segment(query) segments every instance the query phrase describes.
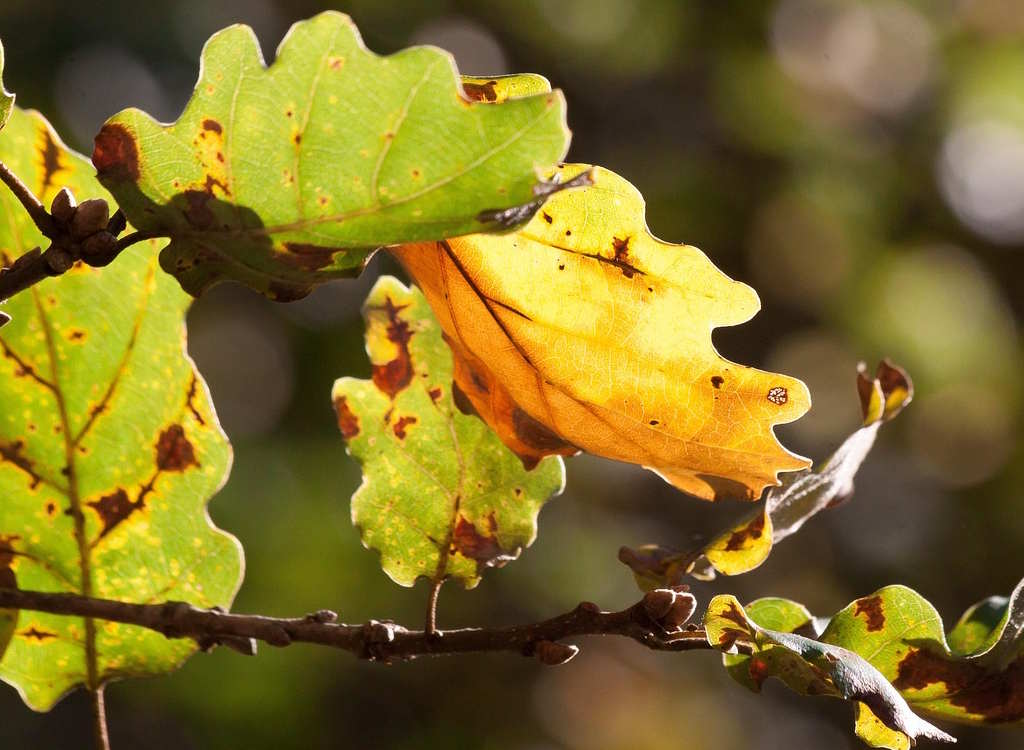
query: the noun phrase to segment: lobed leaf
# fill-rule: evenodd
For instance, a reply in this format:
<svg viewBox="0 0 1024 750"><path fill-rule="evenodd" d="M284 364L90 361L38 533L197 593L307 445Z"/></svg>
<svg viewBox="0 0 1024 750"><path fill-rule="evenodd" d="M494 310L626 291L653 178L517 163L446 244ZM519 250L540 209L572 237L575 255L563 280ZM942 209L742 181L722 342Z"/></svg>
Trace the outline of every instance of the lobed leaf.
<svg viewBox="0 0 1024 750"><path fill-rule="evenodd" d="M686 551L678 551L649 544L636 550L624 546L620 551L620 560L631 568L641 588L678 585L689 575L702 580L714 579L716 572L726 575L738 575L754 569L766 560L775 544L795 533L814 515L844 502L852 496L855 476L873 446L880 426L898 415L913 398L913 385L908 375L896 365L884 360L879 364L875 377L869 377L863 364L858 367L857 386L862 405L863 423L835 452L820 469L786 474L778 487L769 488L764 504L745 514L725 531L712 539Z"/></svg>
<svg viewBox="0 0 1024 750"><path fill-rule="evenodd" d="M839 645L860 653L892 683L915 709L934 717L966 723L1019 723L1024 721L1024 640L1012 624L1010 598L989 633L980 634L977 629L992 611L984 603L969 610L957 625L957 641L962 648L972 640L981 645L981 651L970 654L959 653L948 646L939 614L929 602L912 590L903 586L888 586L852 603L833 617L821 637L824 642ZM1022 585L1013 592L1019 600Z"/></svg>
<svg viewBox="0 0 1024 750"><path fill-rule="evenodd" d="M206 388L185 352L184 315L191 299L157 267L154 242L125 250L114 271L100 270L78 263L61 278L44 281L10 300L8 307L17 314L0 332L0 555L23 589L74 593L145 603L180 599L202 607L228 606L241 582L241 550L235 538L214 528L205 510L207 501L225 481L231 459L230 447L217 421ZM0 678L17 687L29 707L45 711L78 683L93 687L111 679L168 672L197 648L191 640L170 640L151 630L126 625L24 611L0 666ZM65 185L80 199L109 197L94 178L90 162L66 148L42 116L14 109L0 143L0 159L18 173L45 204ZM7 218L0 224L0 252L5 265L44 240L13 196L3 192L0 205Z"/></svg>
<svg viewBox="0 0 1024 750"><path fill-rule="evenodd" d="M592 186L560 192L520 231L502 236L478 234L432 243L408 244L392 249L427 296L455 354L455 379L465 406L480 415L528 466L547 455L571 455L580 450L649 467L682 490L705 499L732 497L753 499L782 472L804 468L807 462L783 449L772 434L772 426L798 418L810 407L806 387L798 380L733 364L720 357L711 345L712 328L747 321L759 308L757 296L748 286L728 279L696 248L657 241L646 228L643 199L633 186L608 170L592 168ZM566 164L547 175L568 183L591 168Z"/></svg>
<svg viewBox="0 0 1024 750"><path fill-rule="evenodd" d="M758 689L765 679L775 677L800 694L838 697L857 703L856 731L868 742L882 747L907 746L922 737L939 741L956 742L952 737L917 716L893 685L867 659L848 649L801 635L762 627L752 620L735 598L729 595L718 595L710 602L705 620L708 643L727 654L744 653L750 657L747 663L747 677ZM786 621L791 623L795 619L792 611L786 613Z"/></svg>
<svg viewBox="0 0 1024 750"><path fill-rule="evenodd" d="M439 326L421 292L407 288L394 278L384 276L376 283L365 304L367 350L374 370L372 380L341 378L335 384L332 395L340 429L350 452L362 465L365 480L352 498L352 516L366 547L379 551L383 570L398 584L410 586L421 576L436 582L452 577L470 588L477 584L484 567L503 565L532 543L537 533L536 518L542 505L563 488L564 468L560 458L546 459L528 473L515 455L480 421L459 413L452 387L452 357Z"/></svg>
<svg viewBox="0 0 1024 750"><path fill-rule="evenodd" d="M246 26L232 26L213 36L204 48L198 86L179 120L166 126L131 108L111 118L97 135L93 160L100 177L137 229L171 237L160 264L195 296L220 280L234 279L278 300L297 299L323 280L358 274L373 249L391 243L434 240L458 234L507 228L505 210L519 206L527 216L539 205L537 168L558 162L569 143L562 96L539 77L523 76L502 86L512 98L521 86L540 93L490 104L487 82L469 84L484 100L478 103L462 89L450 55L433 47L414 47L383 58L367 51L349 17L330 11L294 25L280 45L275 62L266 68L254 33Z"/></svg>

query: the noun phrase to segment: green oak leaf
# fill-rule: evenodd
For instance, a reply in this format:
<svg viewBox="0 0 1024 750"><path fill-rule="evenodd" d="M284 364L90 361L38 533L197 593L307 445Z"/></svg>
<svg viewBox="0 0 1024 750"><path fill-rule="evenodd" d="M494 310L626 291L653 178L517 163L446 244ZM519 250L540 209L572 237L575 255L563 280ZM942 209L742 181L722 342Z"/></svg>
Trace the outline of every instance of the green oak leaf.
<svg viewBox="0 0 1024 750"><path fill-rule="evenodd" d="M878 746L889 747L902 735L907 745L922 737L939 741L956 742L952 737L917 716L894 686L866 659L849 649L801 635L762 627L752 620L735 598L729 595L718 595L709 604L704 623L709 644L726 654L744 654L749 656L748 675L757 685L770 677L779 679L796 692L807 695L822 695L842 698L857 704L856 729L863 739ZM796 619L792 610L783 618L790 622ZM886 732L878 730L879 723Z"/></svg>
<svg viewBox="0 0 1024 750"><path fill-rule="evenodd" d="M688 575L701 580L711 580L718 573L733 576L753 570L766 560L775 544L798 531L811 517L852 497L855 476L872 448L882 425L898 415L913 398L913 384L906 372L886 360L879 364L875 376L869 376L863 364L858 368L857 387L862 406L863 422L820 468L780 475L780 486L770 488L763 502L743 514L722 533L685 551L650 544L634 549L623 547L619 554L620 561L631 568L639 586L645 590L655 587L679 585ZM1024 611L1019 625L1024 628Z"/></svg>
<svg viewBox="0 0 1024 750"><path fill-rule="evenodd" d="M182 600L202 607L229 606L241 580L241 548L233 537L212 527L205 505L225 480L231 459L230 447L218 423L205 386L185 352L184 314L191 300L157 265L155 241L128 248L115 266L103 271L79 263L59 279L46 280L8 301L15 319L0 331L0 557L10 557L19 588L74 593L143 603ZM25 611L0 665L0 678L16 687L30 707L45 711L77 684L95 687L111 679L168 672L197 648L191 640L170 640L156 632L127 625ZM79 199L109 197L96 181L88 160L67 150L42 116L14 109L0 143L0 156L47 205L61 187L69 187ZM6 218L0 225L0 250L5 264L44 241L15 198L2 192L0 202Z"/></svg>
<svg viewBox="0 0 1024 750"><path fill-rule="evenodd" d="M172 239L161 255L161 265L196 296L216 282L233 278L279 301L300 298L319 282L358 274L373 249L387 245L502 229L528 218L553 187L538 182L537 169L560 161L568 145L563 96L537 75L495 82L509 97L528 90L536 94L489 103L487 81L470 84L480 102L464 93L450 55L433 47L413 47L383 58L367 50L348 16L328 11L293 26L281 44L275 62L266 68L253 30L237 25L215 34L205 47L196 91L179 120L168 126L133 108L112 117L97 135L93 159L101 179L136 228Z"/></svg>
<svg viewBox="0 0 1024 750"><path fill-rule="evenodd" d="M1013 626L1013 602L1019 599L1022 586L1018 585L1013 597L1002 599L1002 606L993 608L994 598L969 609L949 637L958 645L955 651L948 646L940 615L930 603L914 591L903 586L888 586L855 601L834 616L821 636L823 642L838 645L861 654L895 686L914 709L934 717L964 723L1007 724L1024 722L1024 642ZM964 654L972 646L977 650Z"/></svg>
<svg viewBox="0 0 1024 750"><path fill-rule="evenodd" d="M6 91L3 85L2 76L4 68L4 51L2 43L0 41L0 129L3 129L9 117L15 99L14 95Z"/></svg>
<svg viewBox="0 0 1024 750"><path fill-rule="evenodd" d="M453 358L423 294L385 276L376 283L365 303L367 349L372 366L372 380L341 378L335 383L332 396L340 428L351 454L362 466L365 480L352 498L352 517L366 547L380 551L382 569L399 585L412 586L420 576L437 583L451 577L470 588L478 584L483 567L504 565L535 539L540 506L564 487L564 465L559 457L546 458L528 472L522 463L480 419L460 413L460 393L453 390Z"/></svg>

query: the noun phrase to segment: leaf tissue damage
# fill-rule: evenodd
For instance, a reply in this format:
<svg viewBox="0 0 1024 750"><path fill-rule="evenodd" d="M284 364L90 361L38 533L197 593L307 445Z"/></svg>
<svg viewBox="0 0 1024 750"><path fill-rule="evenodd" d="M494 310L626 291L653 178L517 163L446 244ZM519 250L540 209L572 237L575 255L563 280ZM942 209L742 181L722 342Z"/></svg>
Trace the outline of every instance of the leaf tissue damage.
<svg viewBox="0 0 1024 750"><path fill-rule="evenodd" d="M271 66L265 67L255 35L247 26L232 26L211 37L203 52L200 79L180 119L165 126L135 108L111 117L96 137L93 160L100 178L137 229L170 237L160 263L194 296L221 280L233 279L282 302L302 297L317 283L358 273L374 248L400 242L435 240L454 235L508 228L502 217L526 220L539 203L537 168L558 162L565 153L569 139L562 96L537 75L461 83L450 55L433 47L414 47L383 58L367 50L349 17L330 11L292 26Z"/></svg>
<svg viewBox="0 0 1024 750"><path fill-rule="evenodd" d="M382 277L370 293L364 307L367 349L372 367L372 379L341 378L334 384L333 399L338 425L350 452L362 465L364 481L352 499L352 516L366 546L379 551L383 570L397 583L411 587L420 576L436 582L453 578L472 588L484 569L513 560L536 536L537 513L548 499L562 490L564 471L560 458L543 459L530 473L485 424L458 411L453 390L452 355L422 294L390 277Z"/></svg>
<svg viewBox="0 0 1024 750"><path fill-rule="evenodd" d="M241 580L241 551L236 539L212 526L205 504L227 478L231 449L217 421L205 385L185 352L184 316L191 299L157 266L155 241L126 249L115 266L97 270L79 262L59 279L49 279L15 296L6 304L14 319L0 331L0 577L29 590L72 593L133 602L186 601L200 607L229 606ZM197 648L193 640L171 640L150 629L23 610L0 666L0 677L19 689L28 706L45 711L76 684L95 688L108 680L169 672ZM0 140L0 161L11 167L46 205L65 186L80 199L110 198L96 181L89 161L67 149L41 116L14 108ZM0 224L0 251L4 265L45 240L13 196L3 191L0 202L10 220ZM4 638L4 613L0 612L0 647Z"/></svg>
<svg viewBox="0 0 1024 750"><path fill-rule="evenodd" d="M785 450L773 436L772 426L798 419L811 406L807 389L799 380L727 362L715 350L710 339L713 327L744 323L760 305L752 289L723 275L697 248L658 241L646 228L643 199L633 186L610 171L581 165L564 165L546 174L566 184L585 172L592 184L553 195L528 224L512 234L476 234L435 242L403 245L392 249L427 296L454 354L457 404L485 420L528 467L547 455L571 455L579 451L647 466L684 491L704 499L756 499L766 486L777 484L779 472L805 468L809 462Z"/></svg>

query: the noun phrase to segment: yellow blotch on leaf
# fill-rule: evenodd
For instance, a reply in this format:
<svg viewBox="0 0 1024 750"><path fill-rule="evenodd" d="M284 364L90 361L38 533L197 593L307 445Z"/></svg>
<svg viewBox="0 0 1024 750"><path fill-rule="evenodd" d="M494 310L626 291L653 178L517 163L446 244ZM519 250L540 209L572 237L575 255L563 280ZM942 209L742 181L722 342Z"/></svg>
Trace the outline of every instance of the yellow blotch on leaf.
<svg viewBox="0 0 1024 750"><path fill-rule="evenodd" d="M804 469L810 462L785 450L774 437L772 426L796 420L810 408L809 392L800 380L727 362L714 349L710 334L715 327L747 322L760 307L754 290L725 276L695 246L667 244L652 236L646 226L644 200L631 184L608 170L594 168L592 186L556 193L526 226L511 234L470 235L436 243L404 245L393 250L425 293L439 320L455 356L455 380L462 409L476 411L529 466L548 454L570 455L580 450L650 468L683 491L710 500L726 497L756 499L767 485L778 484L777 472ZM564 165L545 176L566 181L587 168L583 165Z"/></svg>

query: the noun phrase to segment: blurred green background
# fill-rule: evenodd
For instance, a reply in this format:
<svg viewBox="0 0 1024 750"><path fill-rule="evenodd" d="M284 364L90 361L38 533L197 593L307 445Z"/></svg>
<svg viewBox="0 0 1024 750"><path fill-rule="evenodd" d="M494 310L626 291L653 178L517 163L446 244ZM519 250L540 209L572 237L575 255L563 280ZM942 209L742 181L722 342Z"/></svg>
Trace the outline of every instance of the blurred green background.
<svg viewBox="0 0 1024 750"><path fill-rule="evenodd" d="M213 31L238 20L253 25L269 58L290 23L330 6L352 14L371 49L384 54L416 42L449 48L464 73L540 72L566 92L574 137L570 159L602 164L631 179L647 197L649 226L661 238L698 244L725 271L758 289L765 309L751 323L714 334L724 356L803 377L816 404L806 419L778 431L790 448L823 459L858 422L854 364L886 355L909 368L919 388L912 408L882 434L851 502L815 519L752 574L693 587L702 602L716 592L793 597L823 615L887 583L907 583L932 600L950 626L969 603L1008 592L1024 573L1021 317L1024 313L1024 15L1019 0L649 0L507 0L427 2L376 0L325 5L309 0L183 0L162 3L2 0L0 33L7 50L6 82L22 106L43 110L73 146L87 153L100 122L123 106L137 105L166 120L176 118L191 91L202 43ZM629 642L589 640L573 664L554 669L512 656L460 657L381 666L313 647L265 648L252 660L225 650L195 657L173 676L115 684L107 691L113 741L118 748L463 748L531 750L854 748L851 710L835 700L798 698L774 682L758 697L730 681L712 654L657 655ZM360 280L326 286L298 304L278 305L225 285L196 303L190 318L190 344L236 449L233 477L210 506L214 521L243 540L249 567L236 609L287 616L330 606L352 623L374 617L421 623L426 588L401 589L386 579L348 521L348 498L360 479L339 438L329 403L330 384L340 374L368 375L358 308L375 275L397 270L381 257ZM613 609L637 600L632 576L615 558L619 544L685 545L696 533L716 528L738 508L689 500L643 470L588 458L568 461L569 490L542 513L538 542L506 570L490 572L476 591L443 590L441 626L510 623L548 617L588 598ZM85 696L72 694L49 715L31 714L7 688L0 691L0 747L85 747L89 729ZM956 728L962 747L1010 750L1023 745L1020 732Z"/></svg>

